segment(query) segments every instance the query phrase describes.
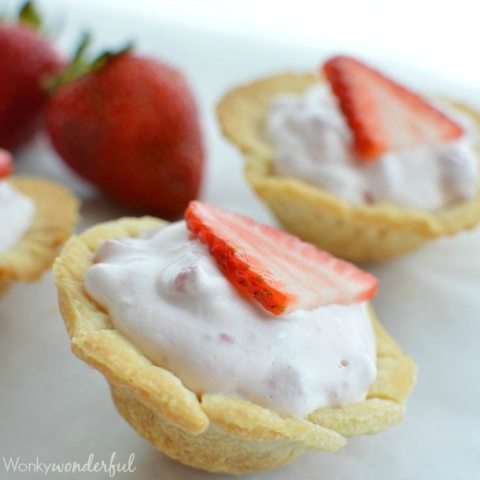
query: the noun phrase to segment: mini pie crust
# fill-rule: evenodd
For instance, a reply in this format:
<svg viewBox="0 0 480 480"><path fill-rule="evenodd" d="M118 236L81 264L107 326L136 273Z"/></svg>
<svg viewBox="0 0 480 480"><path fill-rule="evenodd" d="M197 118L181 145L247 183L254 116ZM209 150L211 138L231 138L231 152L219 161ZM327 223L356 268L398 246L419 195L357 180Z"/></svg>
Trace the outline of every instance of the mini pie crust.
<svg viewBox="0 0 480 480"><path fill-rule="evenodd" d="M264 133L264 125L272 97L284 93L299 94L322 80L314 74L285 73L255 81L229 91L218 104L217 111L219 122L224 135L241 150L246 159L245 174L255 191L269 207L284 227L301 238L331 252L335 255L354 261L383 261L417 248L427 241L438 237L450 235L475 226L480 220L480 194L471 200L460 202L450 207L434 212L404 209L385 202L367 206L354 205L317 186L298 179L276 175L273 170L273 150ZM452 107L469 116L476 124L480 126L480 113L459 102L447 101Z"/></svg>
<svg viewBox="0 0 480 480"><path fill-rule="evenodd" d="M58 253L59 249L70 236L78 216L78 202L68 190L57 184L47 180L36 177L13 176L7 180L13 186L32 200L36 208L31 226L17 244L8 250L0 252L0 296L14 281L32 282L37 280L50 267Z"/></svg>
<svg viewBox="0 0 480 480"><path fill-rule="evenodd" d="M411 358L405 355L375 319L372 311L372 320L377 338L377 379L364 402L339 408L321 408L304 420L281 416L271 410L241 399L214 394L197 395L185 387L179 379L169 371L152 363L114 327L107 313L86 294L83 281L99 246L107 239L123 237L137 237L149 229L166 223L151 217L137 218L126 218L98 225L69 240L53 268L59 295L60 306L74 353L105 376L110 385L114 402L119 412L138 433L167 455L187 465L213 472L244 473L278 467L293 460L305 449L337 450L346 443L346 436L376 433L403 419L405 401L416 380L416 368Z"/></svg>

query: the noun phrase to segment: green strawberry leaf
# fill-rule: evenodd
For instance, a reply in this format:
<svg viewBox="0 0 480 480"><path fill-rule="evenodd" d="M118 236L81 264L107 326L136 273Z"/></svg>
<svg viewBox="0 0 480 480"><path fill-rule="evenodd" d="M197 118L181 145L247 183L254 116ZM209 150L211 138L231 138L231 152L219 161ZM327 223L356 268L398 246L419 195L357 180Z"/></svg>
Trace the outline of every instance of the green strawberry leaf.
<svg viewBox="0 0 480 480"><path fill-rule="evenodd" d="M18 14L18 18L20 22L25 24L37 30L41 29L42 23L41 17L32 0L27 0L20 9Z"/></svg>

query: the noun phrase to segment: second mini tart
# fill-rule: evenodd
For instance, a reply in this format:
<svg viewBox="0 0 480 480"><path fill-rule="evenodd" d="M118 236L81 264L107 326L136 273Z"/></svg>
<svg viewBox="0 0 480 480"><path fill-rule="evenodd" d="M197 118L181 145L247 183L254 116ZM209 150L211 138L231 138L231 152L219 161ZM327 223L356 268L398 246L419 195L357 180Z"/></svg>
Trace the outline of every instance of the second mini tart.
<svg viewBox="0 0 480 480"><path fill-rule="evenodd" d="M37 280L50 267L58 253L60 248L70 235L75 225L78 215L78 202L68 190L54 182L36 177L20 176L12 176L7 181L19 191L31 199L35 206L35 211L32 224L17 244L8 250L0 253L0 292L16 281L31 282Z"/></svg>
<svg viewBox="0 0 480 480"><path fill-rule="evenodd" d="M241 150L245 157L245 175L257 194L264 200L281 223L287 230L312 243L338 256L354 261L383 261L414 249L431 239L454 234L460 231L474 227L480 220L480 194L474 198L434 212L398 208L391 204L355 205L321 188L298 179L276 175L273 168L273 150L265 135L265 123L272 99L281 93L300 94L323 80L312 74L285 73L266 78L235 88L226 94L217 107L219 122L224 135ZM480 126L480 114L469 106L449 100L449 105L470 118L475 124Z"/></svg>
<svg viewBox="0 0 480 480"><path fill-rule="evenodd" d="M377 379L370 389L366 401L338 408L324 408L316 410L304 420L291 417L283 417L271 410L242 399L215 394L196 395L182 384L181 380L168 370L152 363L114 327L110 316L87 295L84 284L86 274L94 259L95 252L104 241L116 238L139 237L150 229L166 224L160 220L148 217L136 219L129 218L99 225L70 240L55 264L54 269L59 295L60 306L75 354L104 374L111 387L113 399L118 410L135 429L161 451L183 463L209 471L235 473L243 473L277 467L295 459L304 449L336 450L344 445L346 436L376 433L402 420L405 401L415 382L416 369L412 361L385 332L371 313L377 341Z"/></svg>

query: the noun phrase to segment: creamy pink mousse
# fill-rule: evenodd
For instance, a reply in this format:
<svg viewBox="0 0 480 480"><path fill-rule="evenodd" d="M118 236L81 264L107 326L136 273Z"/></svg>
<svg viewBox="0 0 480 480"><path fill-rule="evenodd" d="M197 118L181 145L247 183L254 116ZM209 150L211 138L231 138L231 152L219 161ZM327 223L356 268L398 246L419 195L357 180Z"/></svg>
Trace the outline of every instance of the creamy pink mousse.
<svg viewBox="0 0 480 480"><path fill-rule="evenodd" d="M7 181L0 181L0 253L8 250L15 246L31 226L35 211L35 206L31 199L16 189Z"/></svg>
<svg viewBox="0 0 480 480"><path fill-rule="evenodd" d="M102 245L96 255L96 262L87 273L85 284L88 294L108 311L116 328L153 362L174 372L187 387L198 393L216 393L240 397L282 413L302 417L320 407L334 407L363 401L376 376L376 349L374 332L366 303L324 306L310 311L298 310L283 316L274 316L255 303L242 298L221 272L203 244L191 238L184 222L179 222L151 232L143 238L109 240Z"/></svg>
<svg viewBox="0 0 480 480"><path fill-rule="evenodd" d="M407 148L391 151L368 163L358 161L351 149L351 133L332 93L327 85L316 85L301 95L282 95L275 98L271 105L266 127L268 136L274 149L274 166L277 174L302 179L318 186L355 204L362 205L385 202L409 209L433 211L476 196L478 180L478 157L474 148L478 143L478 132L466 117L458 117L458 113L445 111L463 125L465 133L459 140L448 143Z"/></svg>

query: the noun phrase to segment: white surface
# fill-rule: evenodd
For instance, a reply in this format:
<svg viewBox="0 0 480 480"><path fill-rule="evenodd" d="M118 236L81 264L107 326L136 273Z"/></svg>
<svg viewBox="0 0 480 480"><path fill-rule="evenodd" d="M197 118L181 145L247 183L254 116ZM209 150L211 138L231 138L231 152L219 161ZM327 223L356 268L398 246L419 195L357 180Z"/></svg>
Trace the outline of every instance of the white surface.
<svg viewBox="0 0 480 480"><path fill-rule="evenodd" d="M409 402L406 419L401 425L379 435L351 439L346 447L335 454L313 452L307 454L291 465L274 472L251 475L249 479L276 480L297 479L376 480L433 479L437 480L476 479L480 470L480 394L479 339L480 335L478 281L480 277L480 234L480 230L430 244L419 252L374 269L382 283L374 304L383 323L406 350L414 356L420 368L419 383ZM230 477L212 476L186 468L157 453L147 442L138 437L115 411L104 378L70 354L67 336L58 312L52 279L49 273L41 282L33 285L16 285L0 303L0 457L20 456L23 461L74 461L84 462L92 451L97 459L108 460L114 450L119 460L125 461L131 452L136 452L135 473L116 477L138 480L219 479ZM141 50L167 59L186 69L201 99L211 159L204 198L265 221L271 218L243 181L240 155L221 138L213 120L212 107L219 95L229 86L257 75L283 69L309 68L319 63L319 48L315 51L214 35L162 24L156 15L145 15L140 8L125 15L125 7L114 13L98 6L93 16L93 0L55 2L43 2L54 16L68 11L69 25L60 41L69 46L80 26L91 25L98 34L98 43L113 45L130 36L138 37ZM18 172L38 173L60 180L71 186L84 200L80 229L95 222L129 213L123 208L93 193L92 189L71 175L54 157L41 140L24 152L18 163ZM1 462L0 479L45 478L38 474L7 474ZM436 81L436 87L466 96L470 89ZM70 475L52 474L51 478L108 478L107 473ZM428 84L429 75L415 76L412 70L402 70L403 75L420 84Z"/></svg>
<svg viewBox="0 0 480 480"><path fill-rule="evenodd" d="M135 4L149 4L163 18L193 26L205 27L223 33L241 32L245 35L265 38L295 45L308 46L319 49L330 49L355 52L375 58L379 56L395 58L437 72L450 79L468 79L472 85L480 84L480 70L475 59L478 55L478 20L480 16L480 3L476 0L229 0L227 9L223 0L135 0ZM132 0L107 0L112 2L132 5Z"/></svg>

